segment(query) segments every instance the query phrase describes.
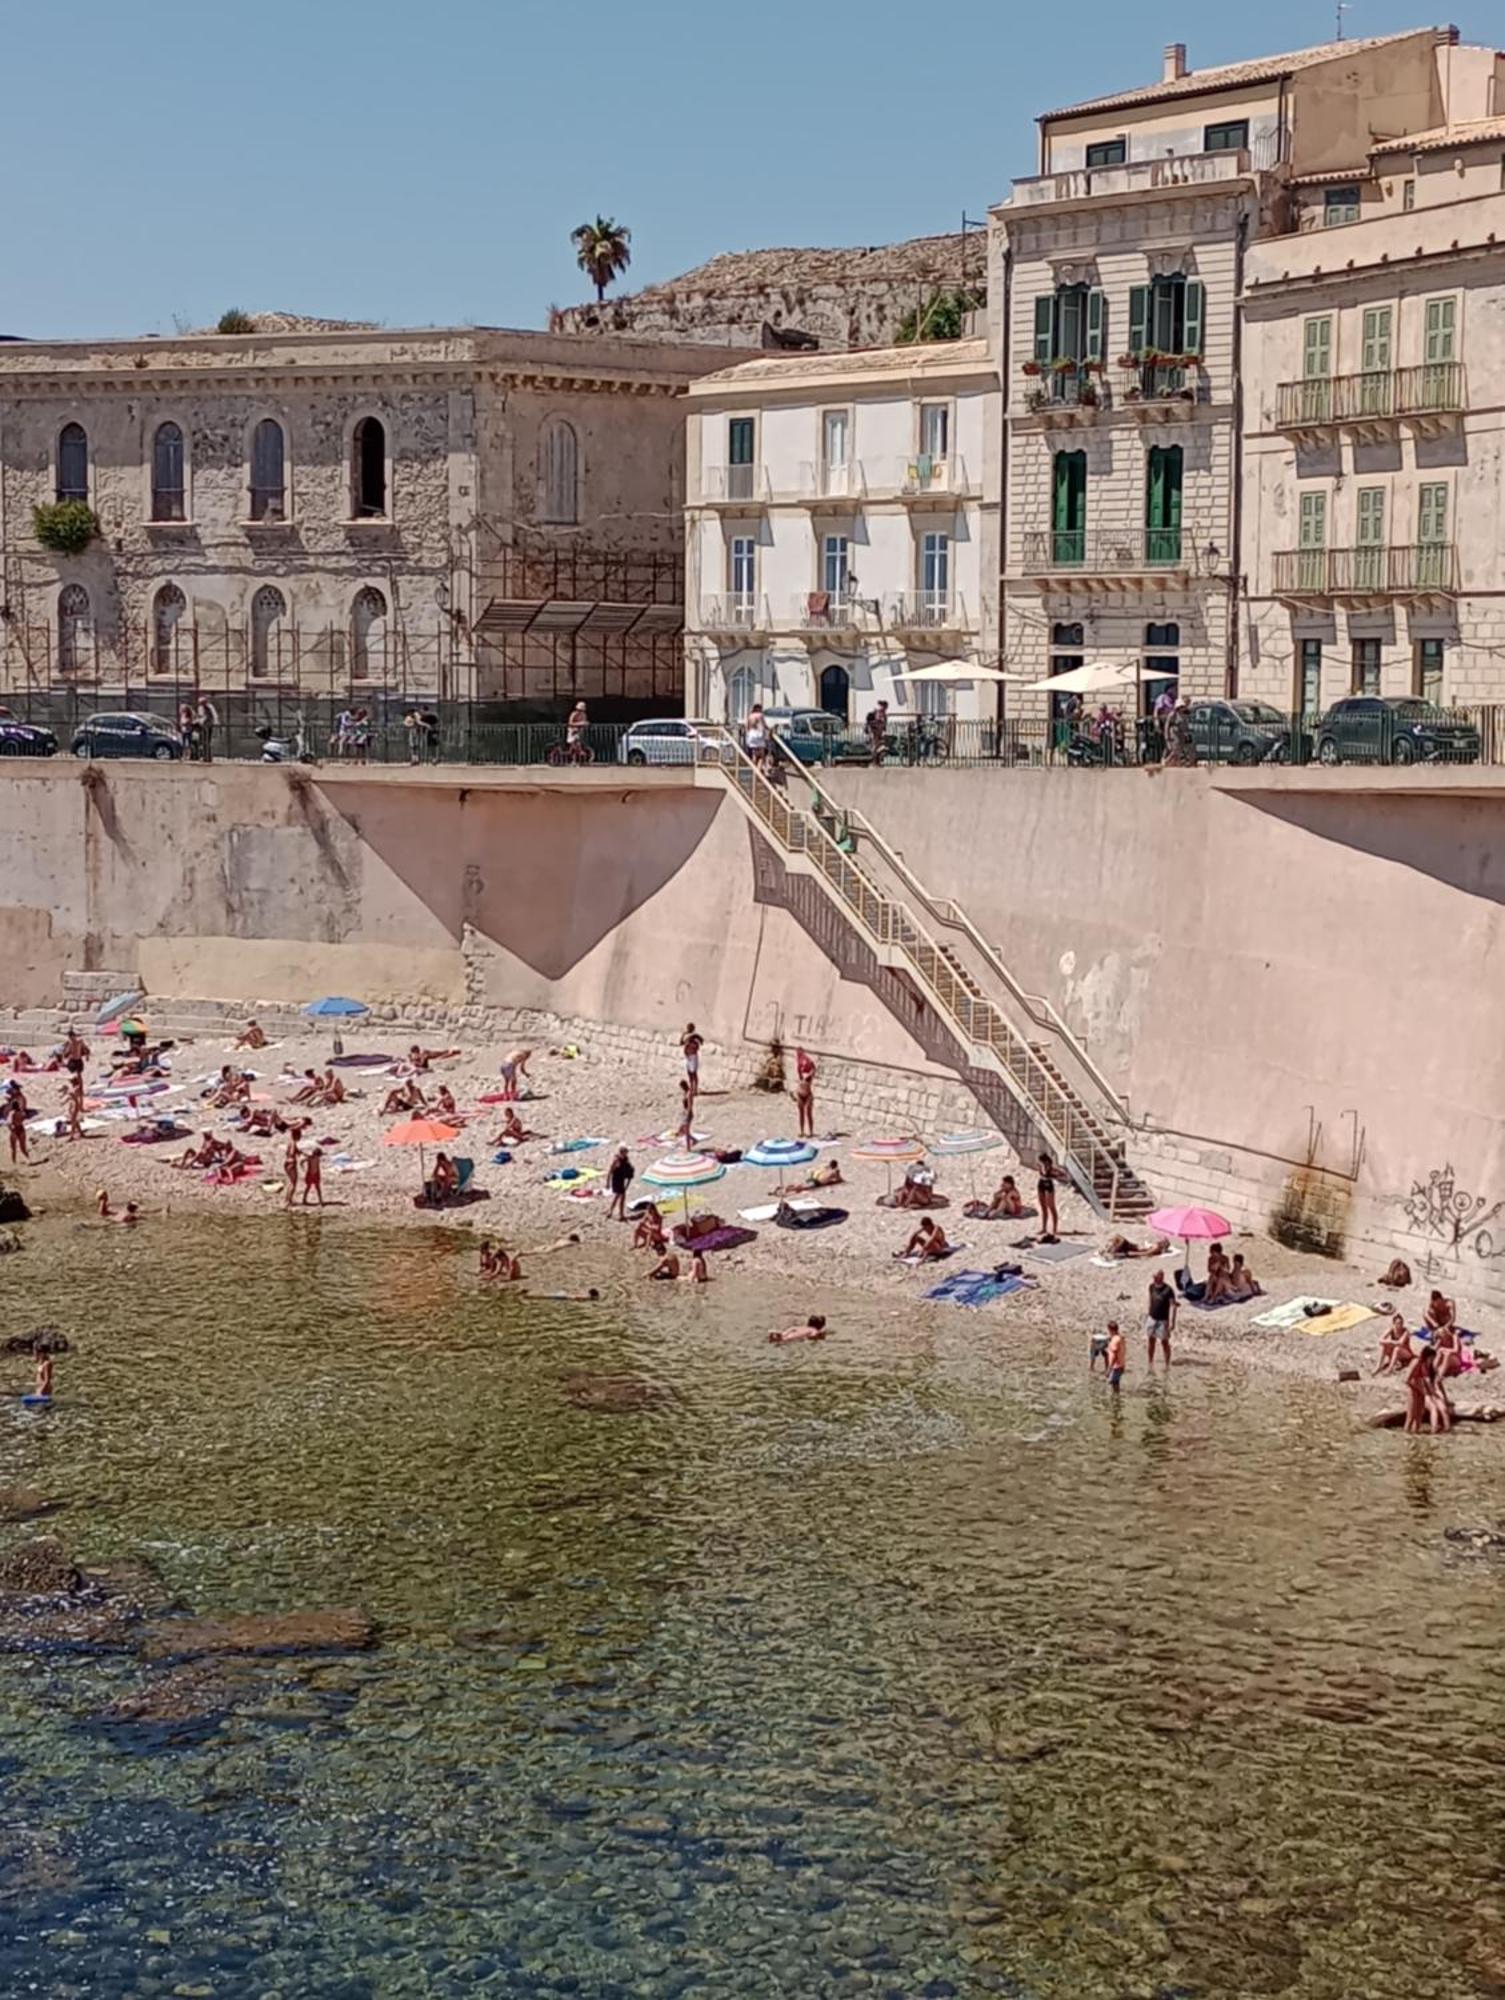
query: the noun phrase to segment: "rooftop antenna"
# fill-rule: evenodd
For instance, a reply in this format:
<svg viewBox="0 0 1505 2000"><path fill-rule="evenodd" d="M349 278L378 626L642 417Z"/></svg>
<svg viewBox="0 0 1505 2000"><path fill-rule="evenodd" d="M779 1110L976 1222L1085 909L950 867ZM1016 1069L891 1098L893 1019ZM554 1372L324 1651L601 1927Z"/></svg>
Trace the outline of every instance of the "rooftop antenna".
<svg viewBox="0 0 1505 2000"><path fill-rule="evenodd" d="M1335 0L1336 32L1336 40L1341 41L1345 38L1344 17L1352 4L1352 0Z"/></svg>

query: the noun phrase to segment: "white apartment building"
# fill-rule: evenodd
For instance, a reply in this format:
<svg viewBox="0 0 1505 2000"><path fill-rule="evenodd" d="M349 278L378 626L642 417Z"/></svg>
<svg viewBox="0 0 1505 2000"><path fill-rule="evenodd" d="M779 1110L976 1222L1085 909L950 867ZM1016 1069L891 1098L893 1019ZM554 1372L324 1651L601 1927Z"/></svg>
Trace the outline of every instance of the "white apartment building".
<svg viewBox="0 0 1505 2000"><path fill-rule="evenodd" d="M1249 258L1310 252L1309 225L1348 218L1355 196L1355 161L1365 162L1382 135L1433 129L1486 77L1490 52L1459 49L1455 29L1425 29L1190 73L1183 45L1168 47L1159 83L1068 107L1040 119L1040 170L992 212L991 312L1009 442L1003 501L1002 657L1007 668L1039 677L1090 658L1142 665L1197 695L1241 689L1245 514L1255 502L1243 466L1247 376L1257 329L1240 318Z"/></svg>
<svg viewBox="0 0 1505 2000"><path fill-rule="evenodd" d="M1454 50L1453 56L1486 58L1461 69L1456 108L1500 112L1373 145L1344 181L1304 190L1309 208L1301 233L1265 242L1249 253L1245 286L1246 409L1245 548L1248 599L1243 691L1311 715L1342 696L1411 695L1453 706L1505 697L1505 187L1505 60L1486 51Z"/></svg>
<svg viewBox="0 0 1505 2000"><path fill-rule="evenodd" d="M817 707L854 722L881 696L895 709L991 718L996 706L989 686L903 682L903 670L957 659L992 664L996 656L996 510L982 496L999 492L999 469L986 461L990 436L996 442L997 374L986 339L970 338L924 345L753 360L704 377L692 387L687 428L686 695L689 712L736 720L753 705Z"/></svg>

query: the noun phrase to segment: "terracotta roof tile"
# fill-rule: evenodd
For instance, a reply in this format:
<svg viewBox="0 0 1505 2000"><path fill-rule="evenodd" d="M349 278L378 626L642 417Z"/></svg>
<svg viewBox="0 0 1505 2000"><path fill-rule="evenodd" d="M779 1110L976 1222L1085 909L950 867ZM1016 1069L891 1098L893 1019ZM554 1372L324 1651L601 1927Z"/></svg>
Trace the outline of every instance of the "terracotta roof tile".
<svg viewBox="0 0 1505 2000"><path fill-rule="evenodd" d="M707 374L695 386L696 393L707 386L741 384L762 381L777 384L817 377L845 377L901 371L914 375L944 374L989 363L989 347L986 338L969 338L863 350L820 352L761 358Z"/></svg>
<svg viewBox="0 0 1505 2000"><path fill-rule="evenodd" d="M1375 144L1371 149L1371 158L1394 154L1439 151L1477 143L1505 140L1505 116L1490 119L1458 123Z"/></svg>

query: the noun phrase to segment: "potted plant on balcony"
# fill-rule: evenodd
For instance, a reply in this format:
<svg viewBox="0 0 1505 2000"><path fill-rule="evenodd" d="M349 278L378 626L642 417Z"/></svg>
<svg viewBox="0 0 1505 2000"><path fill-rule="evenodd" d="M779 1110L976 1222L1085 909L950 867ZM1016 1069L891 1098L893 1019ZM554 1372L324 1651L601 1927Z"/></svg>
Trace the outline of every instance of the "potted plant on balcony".
<svg viewBox="0 0 1505 2000"><path fill-rule="evenodd" d="M1069 357L1057 357L1050 363L1051 371L1055 375L1073 374L1077 372L1080 365L1076 359Z"/></svg>
<svg viewBox="0 0 1505 2000"><path fill-rule="evenodd" d="M1131 352L1127 352L1119 355L1117 366L1126 371L1138 369L1141 364L1141 355Z"/></svg>
<svg viewBox="0 0 1505 2000"><path fill-rule="evenodd" d="M1032 412L1037 412L1049 407L1051 400L1048 391L1037 383L1028 390L1026 398L1026 406Z"/></svg>
<svg viewBox="0 0 1505 2000"><path fill-rule="evenodd" d="M1022 373L1028 377L1038 377L1042 371L1042 365L1037 359L1032 358L1025 360L1022 366Z"/></svg>

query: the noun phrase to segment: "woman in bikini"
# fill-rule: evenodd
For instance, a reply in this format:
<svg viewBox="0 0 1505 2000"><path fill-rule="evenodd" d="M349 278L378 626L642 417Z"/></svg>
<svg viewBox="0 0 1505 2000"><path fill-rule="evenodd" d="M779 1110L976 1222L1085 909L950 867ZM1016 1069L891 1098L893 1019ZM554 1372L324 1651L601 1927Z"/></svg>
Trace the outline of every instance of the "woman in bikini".
<svg viewBox="0 0 1505 2000"><path fill-rule="evenodd" d="M1057 1180L1063 1176L1049 1152L1042 1152L1038 1158L1037 1196L1040 1210L1041 1225L1040 1242L1054 1243L1059 1241L1059 1225L1056 1188Z"/></svg>
<svg viewBox="0 0 1505 2000"><path fill-rule="evenodd" d="M1415 1351L1412 1346L1410 1332L1403 1314L1397 1311L1392 1316L1388 1333L1382 1338L1379 1362L1374 1374L1403 1373L1415 1359Z"/></svg>
<svg viewBox="0 0 1505 2000"><path fill-rule="evenodd" d="M667 1239L660 1211L654 1203L650 1203L640 1212L633 1239L633 1249L647 1249L661 1256L667 1246Z"/></svg>

